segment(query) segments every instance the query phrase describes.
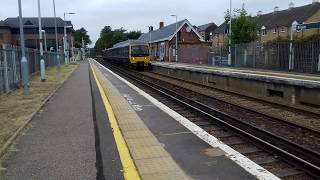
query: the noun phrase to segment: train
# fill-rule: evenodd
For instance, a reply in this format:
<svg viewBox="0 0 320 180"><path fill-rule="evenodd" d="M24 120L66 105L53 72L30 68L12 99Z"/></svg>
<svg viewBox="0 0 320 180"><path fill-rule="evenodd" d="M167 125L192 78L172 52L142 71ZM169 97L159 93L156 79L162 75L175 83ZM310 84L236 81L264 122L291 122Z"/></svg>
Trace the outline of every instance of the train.
<svg viewBox="0 0 320 180"><path fill-rule="evenodd" d="M150 69L151 67L151 63L150 48L148 43L142 41L136 40L128 40L116 44L111 48L103 50L102 54L103 58L103 60L114 62L118 64L124 65L128 66L132 68L146 69Z"/></svg>

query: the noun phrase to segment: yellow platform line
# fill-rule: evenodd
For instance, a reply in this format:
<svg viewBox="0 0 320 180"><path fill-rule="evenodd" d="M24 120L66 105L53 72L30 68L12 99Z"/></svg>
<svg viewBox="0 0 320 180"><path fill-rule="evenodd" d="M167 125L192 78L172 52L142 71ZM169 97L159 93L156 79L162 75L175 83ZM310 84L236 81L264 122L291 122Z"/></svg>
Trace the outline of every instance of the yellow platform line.
<svg viewBox="0 0 320 180"><path fill-rule="evenodd" d="M120 158L123 169L124 178L127 180L140 180L140 177L137 170L124 139L119 127L117 121L110 103L98 79L95 71L90 61L90 65L93 72L94 78L97 84L102 100L108 115L109 122L113 131L114 138L116 143Z"/></svg>

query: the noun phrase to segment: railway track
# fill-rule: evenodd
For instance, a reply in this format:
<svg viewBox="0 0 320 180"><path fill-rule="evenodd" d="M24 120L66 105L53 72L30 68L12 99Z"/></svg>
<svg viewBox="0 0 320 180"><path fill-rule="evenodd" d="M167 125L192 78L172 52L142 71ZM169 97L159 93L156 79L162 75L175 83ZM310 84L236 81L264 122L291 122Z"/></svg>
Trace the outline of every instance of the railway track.
<svg viewBox="0 0 320 180"><path fill-rule="evenodd" d="M228 92L210 87L180 79L165 75L152 72L143 72L143 75L162 80L171 84L175 84L203 95L205 95L211 99L216 99L217 101L221 101L255 113L256 114L260 114L267 117L282 120L286 123L290 123L290 124L303 127L312 130L312 131L320 133L320 120L319 115L312 112L306 111L268 102L252 98L253 97L242 96L234 93ZM303 121L300 120L303 119Z"/></svg>
<svg viewBox="0 0 320 180"><path fill-rule="evenodd" d="M282 179L320 179L320 156L319 152L314 150L315 147L311 148L307 146L302 146L292 140L284 138L273 132L268 131L254 124L242 120L232 115L226 113L216 108L207 105L199 101L199 98L191 98L184 95L192 92L180 87L174 87L158 80L143 76L140 72L120 68L110 64L104 64L110 69L132 82L157 99L188 119L236 150Z"/></svg>

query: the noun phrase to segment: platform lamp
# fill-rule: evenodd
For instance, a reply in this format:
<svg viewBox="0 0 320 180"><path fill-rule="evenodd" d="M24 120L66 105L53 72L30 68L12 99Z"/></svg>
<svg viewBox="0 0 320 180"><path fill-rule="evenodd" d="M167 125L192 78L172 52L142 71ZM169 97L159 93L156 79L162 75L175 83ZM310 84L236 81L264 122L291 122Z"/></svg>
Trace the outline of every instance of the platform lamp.
<svg viewBox="0 0 320 180"><path fill-rule="evenodd" d="M25 53L25 41L24 37L23 22L22 13L21 0L18 0L19 18L20 37L21 49L22 54L21 65L22 84L23 86L23 93L25 96L29 94L29 89L28 85L29 83L28 66L28 62Z"/></svg>
<svg viewBox="0 0 320 180"><path fill-rule="evenodd" d="M176 45L174 46L176 46L175 51L176 58L176 62L178 62L178 34L177 30L178 30L177 22L178 16L176 15L171 15L171 16L176 18L176 38L175 36L176 41Z"/></svg>
<svg viewBox="0 0 320 180"><path fill-rule="evenodd" d="M58 70L60 70L60 60L59 47L58 38L57 25L56 10L55 4L55 0L53 0L53 3L54 17L55 33L56 49L57 56L57 60Z"/></svg>
<svg viewBox="0 0 320 180"><path fill-rule="evenodd" d="M65 62L66 66L69 62L69 55L68 55L66 46L67 44L67 28L69 27L73 27L71 26L67 26L66 21L66 15L73 15L76 13L70 12L66 12L68 13L64 13L64 42L63 40L64 44L64 48Z"/></svg>
<svg viewBox="0 0 320 180"><path fill-rule="evenodd" d="M45 64L43 52L43 42L42 29L41 12L41 7L40 0L38 0L38 17L39 29L39 33L40 49L40 72L41 80L42 82L46 80L45 75Z"/></svg>
<svg viewBox="0 0 320 180"><path fill-rule="evenodd" d="M230 15L229 26L229 50L228 59L228 63L229 67L231 65L232 51L232 0L230 0L230 10L229 17Z"/></svg>
<svg viewBox="0 0 320 180"><path fill-rule="evenodd" d="M149 31L149 46L150 50L149 50L151 53L151 47L152 33L151 35L152 31L152 26L145 26L148 27ZM152 58L152 55L151 56Z"/></svg>

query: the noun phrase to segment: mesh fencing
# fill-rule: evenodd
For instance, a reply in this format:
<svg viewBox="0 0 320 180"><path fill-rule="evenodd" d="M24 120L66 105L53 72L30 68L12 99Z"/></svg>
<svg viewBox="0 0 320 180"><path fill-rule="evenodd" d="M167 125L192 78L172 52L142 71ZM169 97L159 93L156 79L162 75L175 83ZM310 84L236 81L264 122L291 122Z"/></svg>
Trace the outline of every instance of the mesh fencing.
<svg viewBox="0 0 320 180"><path fill-rule="evenodd" d="M11 90L17 88L21 83L21 48L9 45L0 46L0 95L6 94ZM33 49L26 49L26 56L28 63L28 72L29 76L39 71L40 71L40 51ZM50 52L44 52L44 58L46 67L54 66L58 64L58 57L59 55L60 62L64 62L64 57L62 53Z"/></svg>
<svg viewBox="0 0 320 180"><path fill-rule="evenodd" d="M264 69L282 71L291 71L305 73L320 73L320 40L313 40L315 41L303 42L292 42L292 53L290 53L290 42L281 42L265 44L256 43L241 44L237 44L232 46L232 58L231 65L228 64L228 48L225 46L214 46L209 49L209 65L216 66L228 66L244 68L249 68ZM291 62L293 64L290 66Z"/></svg>

